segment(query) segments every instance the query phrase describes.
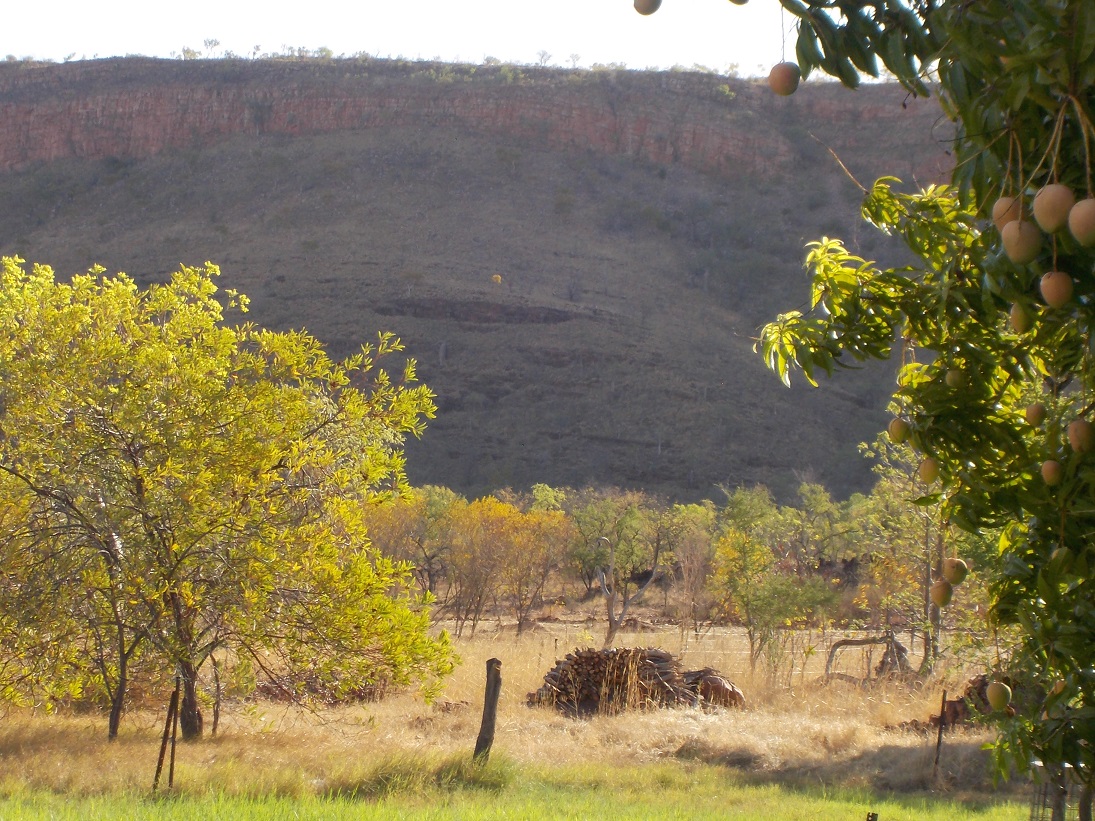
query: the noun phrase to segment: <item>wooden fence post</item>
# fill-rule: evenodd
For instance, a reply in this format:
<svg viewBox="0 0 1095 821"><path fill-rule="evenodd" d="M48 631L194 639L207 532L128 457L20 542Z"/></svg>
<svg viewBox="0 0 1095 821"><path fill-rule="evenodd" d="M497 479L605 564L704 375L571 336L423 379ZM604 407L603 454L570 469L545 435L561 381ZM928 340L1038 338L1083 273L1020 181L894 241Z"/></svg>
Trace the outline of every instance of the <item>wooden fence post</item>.
<svg viewBox="0 0 1095 821"><path fill-rule="evenodd" d="M494 740L497 707L501 686L501 661L496 658L490 658L486 663L486 681L484 705L481 726L475 747L474 758L478 763L486 763Z"/></svg>
<svg viewBox="0 0 1095 821"><path fill-rule="evenodd" d="M181 677L176 675L176 707L172 727L170 743L170 753L168 773L168 787L173 789L177 735L181 705Z"/></svg>
<svg viewBox="0 0 1095 821"><path fill-rule="evenodd" d="M176 722L178 710L178 703L180 694L178 680L176 680L176 685L170 700L164 729L152 789L154 793L157 789L162 770L168 744L171 737L172 729Z"/></svg>
<svg viewBox="0 0 1095 821"><path fill-rule="evenodd" d="M947 693L945 689L942 696L941 707L933 768L932 781L935 782L938 776L938 771L946 717Z"/></svg>

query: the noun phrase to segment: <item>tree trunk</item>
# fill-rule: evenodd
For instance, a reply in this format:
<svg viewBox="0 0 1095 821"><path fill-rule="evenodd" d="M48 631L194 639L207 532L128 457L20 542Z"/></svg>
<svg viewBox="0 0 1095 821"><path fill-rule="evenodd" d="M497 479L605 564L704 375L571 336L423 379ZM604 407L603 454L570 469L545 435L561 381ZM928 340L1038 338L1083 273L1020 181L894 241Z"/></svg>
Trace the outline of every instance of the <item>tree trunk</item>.
<svg viewBox="0 0 1095 821"><path fill-rule="evenodd" d="M618 615L616 613L617 594L615 578L606 580L602 575L600 582L606 601L606 609L608 625L602 649L608 649L612 647L616 636L621 628L627 612L627 605L626 590L624 596L624 603Z"/></svg>
<svg viewBox="0 0 1095 821"><path fill-rule="evenodd" d="M940 652L940 635L942 628L942 610L934 605L932 605L931 614L931 643L930 647L931 651L932 667L938 659Z"/></svg>
<svg viewBox="0 0 1095 821"><path fill-rule="evenodd" d="M215 655L211 655L210 658L213 670L215 694L214 693L213 714L213 719L211 731L211 736L216 739L219 725L220 711L222 703L222 687L219 673L219 669Z"/></svg>
<svg viewBox="0 0 1095 821"><path fill-rule="evenodd" d="M116 686L111 696L111 705L108 724L108 739L112 741L116 740L124 707L127 683L127 673L124 655L120 660L118 679Z"/></svg>
<svg viewBox="0 0 1095 821"><path fill-rule="evenodd" d="M180 664L180 670L183 686L183 692L179 710L179 721L184 741L196 740L203 735L203 717L197 694L197 671L191 663Z"/></svg>
<svg viewBox="0 0 1095 821"><path fill-rule="evenodd" d="M926 641L924 662L921 667L921 672L929 673L934 670L934 666L940 655L940 636L942 629L943 614L941 609L930 601L930 588L928 594L928 607L930 643ZM933 551L930 555L929 567L934 569L937 577L940 573L943 559L944 546L942 525L938 527ZM930 568L927 579L929 587L933 576ZM928 654L930 651L930 663Z"/></svg>
<svg viewBox="0 0 1095 821"><path fill-rule="evenodd" d="M930 588L933 581L933 569L938 569L941 563L943 542L941 529L937 534L933 543L931 532L932 523L925 520L924 545L924 578L923 582L925 629L923 644L923 655L918 674L924 676L932 672L939 653L938 635L941 624L941 610L932 603L930 596Z"/></svg>
<svg viewBox="0 0 1095 821"><path fill-rule="evenodd" d="M199 739L203 733L203 718L197 694L197 677L198 669L193 660L194 646L194 631L193 627L194 613L177 592L173 591L166 594L174 616L175 640L187 658L177 662L177 675L181 677L183 691L179 706L178 717L184 741Z"/></svg>
<svg viewBox="0 0 1095 821"><path fill-rule="evenodd" d="M114 624L117 632L118 665L117 672L117 680L112 692L109 687L109 678L106 664L100 659L100 670L107 685L107 689L111 704L108 722L108 741L114 741L117 737L124 708L128 683L128 657L134 648L126 648L124 628L117 617Z"/></svg>
<svg viewBox="0 0 1095 821"><path fill-rule="evenodd" d="M603 646L604 649L610 649L621 626L621 621L613 617L610 612L608 620L608 626Z"/></svg>

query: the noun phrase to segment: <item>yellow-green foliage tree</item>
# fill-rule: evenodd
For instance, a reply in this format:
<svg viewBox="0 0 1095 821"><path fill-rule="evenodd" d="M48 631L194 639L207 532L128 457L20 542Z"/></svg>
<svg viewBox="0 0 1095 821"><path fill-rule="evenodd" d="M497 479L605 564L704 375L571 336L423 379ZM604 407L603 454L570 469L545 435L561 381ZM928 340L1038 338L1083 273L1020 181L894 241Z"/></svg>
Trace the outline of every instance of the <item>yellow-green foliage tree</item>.
<svg viewBox="0 0 1095 821"><path fill-rule="evenodd" d="M750 663L752 670L777 639L784 628L810 626L822 619L835 602L836 594L828 582L811 571L800 572L793 557L778 555L794 527L786 527L786 512L778 509L763 487L749 490L738 489L729 494L723 513L723 531L715 543L710 589L717 608L722 617L740 624L745 628L750 647Z"/></svg>
<svg viewBox="0 0 1095 821"><path fill-rule="evenodd" d="M408 568L369 549L362 507L403 487L402 443L434 412L429 391L413 383L413 362L394 380L376 363L400 347L389 335L338 364L306 333L272 333L250 324L228 325L215 285L216 267L182 268L165 284L141 289L126 275L104 276L101 268L60 283L48 267L0 259L0 467L3 514L0 620L5 685L13 693L33 689L35 666L80 686L91 681L104 689L110 704L109 735L116 735L130 679L141 668L182 677L181 723L185 738L203 733L197 683L203 666L219 652L264 671L291 694L335 694L372 682L433 684L452 668L448 639L429 636L427 601L407 594L413 585ZM245 309L245 299L228 292L228 305Z"/></svg>
<svg viewBox="0 0 1095 821"><path fill-rule="evenodd" d="M429 485L419 488L412 488L407 494L393 500L388 504L371 505L366 511L366 521L371 542L387 556L410 563L421 592L440 597L444 596L449 569L449 545L451 521L454 514L467 504L465 499L447 488Z"/></svg>
<svg viewBox="0 0 1095 821"><path fill-rule="evenodd" d="M797 368L811 380L853 360L894 357L902 362L896 399L909 429L909 440L922 456L921 476L938 483L925 502L940 501L946 520L971 531L1000 528L1001 577L993 592L993 616L999 623L1018 625L1023 636L1017 662L1050 693L1043 709L1005 724L1004 747L1023 768L1035 756L1050 765L1068 763L1091 784L1095 776L1095 621L1095 486L1091 418L1095 404L1095 201L1095 5L1088 0L941 0L907 3L903 0L780 0L800 20L796 53L804 71L819 68L855 86L860 71L876 75L881 62L913 92L927 93L927 69L934 69L940 101L956 125L954 186L903 195L887 179L875 184L863 204L866 220L903 241L915 260L905 268L885 269L855 256L833 239L813 244L807 261L813 280L809 313L788 312L764 330L760 346L767 361L785 380ZM1028 415L1024 410L1035 403L1042 411Z"/></svg>
<svg viewBox="0 0 1095 821"><path fill-rule="evenodd" d="M567 562L571 571L580 579L585 588L586 595L590 595L599 588L598 576L607 565L609 552L608 535L612 530L614 515L611 506L604 503L603 498L610 493L587 488L567 494L565 508L574 525L573 537L567 552Z"/></svg>
<svg viewBox="0 0 1095 821"><path fill-rule="evenodd" d="M518 635L527 627L533 610L540 602L548 580L564 559L563 547L572 539L572 527L569 518L560 510L533 509L523 512L513 507L516 516L511 517L512 525L506 539L497 544L501 590L516 620Z"/></svg>
<svg viewBox="0 0 1095 821"><path fill-rule="evenodd" d="M469 623L473 634L489 604L499 611L507 610L515 617L518 634L527 627L533 610L540 602L546 583L565 558L565 547L571 539L572 529L570 519L560 509L543 509L534 500L524 499L508 491L500 491L498 497L490 496L450 509L448 535L450 549L448 558L450 587L447 606L457 622L458 635Z"/></svg>
<svg viewBox="0 0 1095 821"><path fill-rule="evenodd" d="M716 541L711 586L722 617L741 623L746 628L750 652L750 665L753 670L780 623L779 614L770 619L773 602L769 585L777 559L768 545L740 529L729 529Z"/></svg>
<svg viewBox="0 0 1095 821"><path fill-rule="evenodd" d="M52 703L58 699L83 696L84 678L71 675L70 671L80 666L84 660L79 642L69 641L81 630L73 608L63 608L57 611L48 631L43 631L38 615L53 604L56 568L42 564L34 548L34 538L30 528L32 506L30 497L22 491L19 481L0 471L0 618L0 700L11 703L33 704L39 702Z"/></svg>
<svg viewBox="0 0 1095 821"><path fill-rule="evenodd" d="M503 567L500 557L512 554L512 543L517 537L517 511L512 506L493 497L485 497L453 510L450 519L449 579L450 583L447 607L455 619L457 635L461 635L469 624L473 635L488 607L496 601L501 590Z"/></svg>
<svg viewBox="0 0 1095 821"><path fill-rule="evenodd" d="M667 560L675 568L677 577L674 581L679 588L682 596L682 611L678 614L683 621L691 621L694 630L698 631L700 623L710 618L712 601L709 594L708 579L712 570L716 513L714 505L708 501L702 504L676 504L664 511L660 517L662 531L671 556Z"/></svg>
<svg viewBox="0 0 1095 821"><path fill-rule="evenodd" d="M670 522L646 495L640 492L613 489L601 492L588 489L573 496L570 513L574 526L570 555L585 580L593 579L605 599L608 624L604 646L610 647L628 616L629 610L667 569L672 558L664 527Z"/></svg>

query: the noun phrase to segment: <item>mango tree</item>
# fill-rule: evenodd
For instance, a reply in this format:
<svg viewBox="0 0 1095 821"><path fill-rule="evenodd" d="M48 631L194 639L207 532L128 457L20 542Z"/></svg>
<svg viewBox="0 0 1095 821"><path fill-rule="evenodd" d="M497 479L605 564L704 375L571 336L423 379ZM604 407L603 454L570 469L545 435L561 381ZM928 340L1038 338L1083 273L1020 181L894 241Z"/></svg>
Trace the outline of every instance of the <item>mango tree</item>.
<svg viewBox="0 0 1095 821"><path fill-rule="evenodd" d="M784 314L764 330L758 346L770 366L786 381L796 369L811 380L857 360L894 358L901 363L896 401L920 459L919 475L934 486L923 502L938 502L950 523L974 531L1000 527L1001 579L993 590L993 618L1020 627L1022 639L1016 663L1024 665L1049 693L1040 709L1006 724L1003 746L1024 768L1032 755L1054 765L1069 762L1090 782L1095 772L1095 485L1091 420L1095 402L1095 212L1092 147L1095 137L1095 5L1087 0L922 0L780 0L799 21L796 53L805 75L818 68L854 87L861 72L876 76L882 64L913 93L935 92L956 126L953 185L902 194L892 180L878 181L867 194L863 214L870 223L904 242L914 262L889 269L858 257L834 239L813 244L806 261L812 280L809 312Z"/></svg>

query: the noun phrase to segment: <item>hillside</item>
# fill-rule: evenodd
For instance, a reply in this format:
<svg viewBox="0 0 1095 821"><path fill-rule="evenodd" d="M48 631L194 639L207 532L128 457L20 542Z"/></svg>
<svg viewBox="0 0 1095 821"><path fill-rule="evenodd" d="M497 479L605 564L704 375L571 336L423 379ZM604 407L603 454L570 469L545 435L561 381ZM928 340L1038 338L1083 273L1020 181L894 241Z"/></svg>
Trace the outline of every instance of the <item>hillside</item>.
<svg viewBox="0 0 1095 821"><path fill-rule="evenodd" d="M0 251L73 273L98 263L146 282L163 278L180 263L219 263L224 284L252 297L252 320L274 328L306 327L342 356L386 329L402 336L422 378L438 395L439 412L423 439L408 446L409 474L415 484L439 483L473 496L500 486L618 484L685 499L717 496L715 485L764 483L785 498L803 477L823 482L840 496L870 486L870 472L855 446L880 431L892 379L884 367L843 373L820 390L785 389L750 350L758 326L806 299L803 245L823 235L838 235L869 257L890 254L882 238L857 220L859 192L830 151L865 185L884 172L925 184L943 178L948 162L938 106L882 84L851 93L833 84L807 82L792 98L778 98L756 83L703 74L565 70L374 61L164 61L132 58L57 65L0 63Z"/></svg>

